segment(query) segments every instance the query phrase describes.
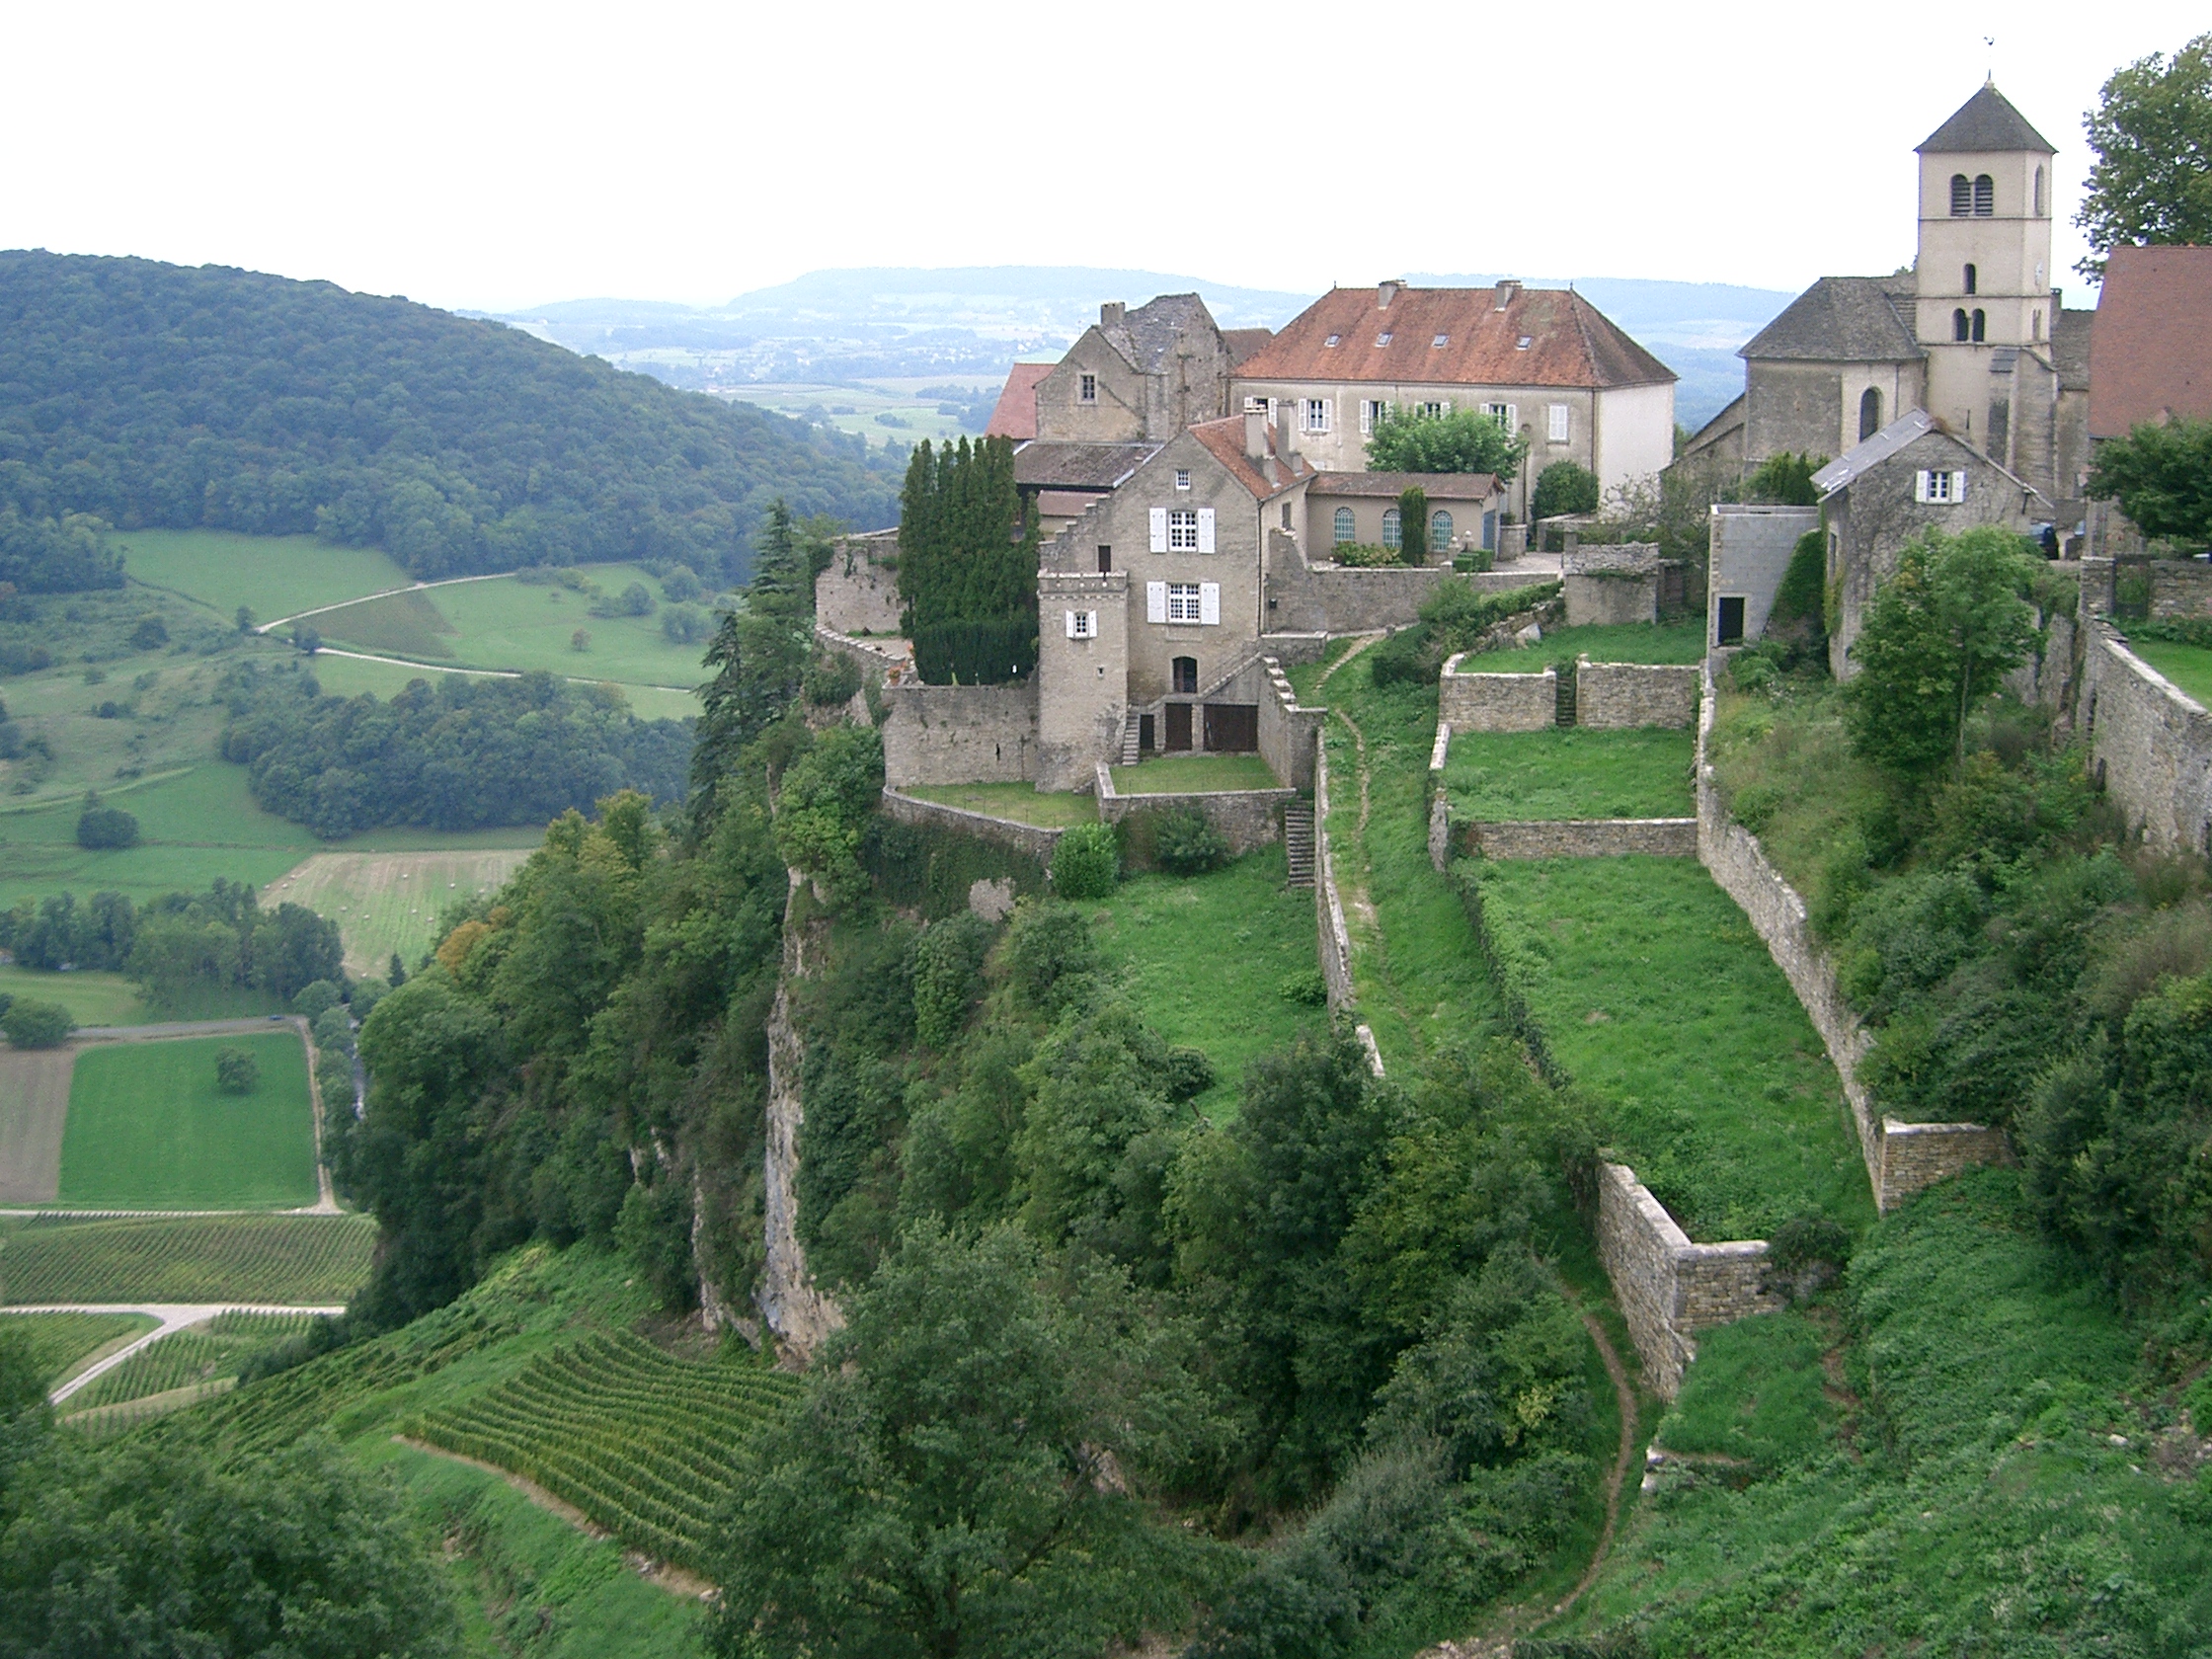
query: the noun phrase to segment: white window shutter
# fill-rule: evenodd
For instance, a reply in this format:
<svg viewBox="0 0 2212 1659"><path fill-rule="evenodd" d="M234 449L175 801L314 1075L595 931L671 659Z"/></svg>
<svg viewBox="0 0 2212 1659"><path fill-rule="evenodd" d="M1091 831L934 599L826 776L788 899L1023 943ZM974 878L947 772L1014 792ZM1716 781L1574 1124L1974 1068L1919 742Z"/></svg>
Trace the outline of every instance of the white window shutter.
<svg viewBox="0 0 2212 1659"><path fill-rule="evenodd" d="M1066 636L1070 639L1076 638L1078 634L1078 613L1072 610L1068 610L1065 612Z"/></svg>
<svg viewBox="0 0 2212 1659"><path fill-rule="evenodd" d="M1149 512L1149 550L1156 553L1167 551L1167 510L1163 508L1152 508Z"/></svg>
<svg viewBox="0 0 2212 1659"><path fill-rule="evenodd" d="M1202 507L1198 512L1198 550L1202 553L1212 553L1216 551L1216 510Z"/></svg>
<svg viewBox="0 0 2212 1659"><path fill-rule="evenodd" d="M1966 474L1962 469L1952 472L1950 500L1954 503L1964 502L1966 489Z"/></svg>
<svg viewBox="0 0 2212 1659"><path fill-rule="evenodd" d="M1916 503L1926 503L1930 500L1931 490L1931 473L1926 468L1916 471L1915 496Z"/></svg>
<svg viewBox="0 0 2212 1659"><path fill-rule="evenodd" d="M1165 623L1167 619L1167 584L1163 581L1152 581L1146 584L1146 621L1152 623Z"/></svg>
<svg viewBox="0 0 2212 1659"><path fill-rule="evenodd" d="M1220 614L1221 584L1217 583L1201 583L1200 588L1200 620L1203 625L1218 625L1221 619Z"/></svg>
<svg viewBox="0 0 2212 1659"><path fill-rule="evenodd" d="M1509 404L1506 406L1507 412L1507 427L1509 432L1517 434L1519 426L1517 405Z"/></svg>

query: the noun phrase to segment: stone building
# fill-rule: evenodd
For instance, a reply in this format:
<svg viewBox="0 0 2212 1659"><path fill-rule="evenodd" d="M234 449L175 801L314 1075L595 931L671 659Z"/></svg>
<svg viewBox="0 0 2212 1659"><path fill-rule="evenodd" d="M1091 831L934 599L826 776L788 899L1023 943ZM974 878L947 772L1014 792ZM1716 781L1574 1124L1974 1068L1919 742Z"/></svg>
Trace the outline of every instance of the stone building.
<svg viewBox="0 0 2212 1659"><path fill-rule="evenodd" d="M1530 458L1519 476L1507 481L1510 507L1525 517L1532 481L1554 460L1571 460L1593 471L1607 490L1659 473L1673 454L1675 374L1572 289L1537 289L1509 280L1490 288L1420 288L1389 280L1372 288L1335 288L1315 302L1235 369L1232 392L1292 412L1303 451L1329 472L1365 471L1365 444L1381 409L1481 410L1530 440Z"/></svg>
<svg viewBox="0 0 2212 1659"><path fill-rule="evenodd" d="M1496 550L1499 518L1508 499L1505 483L1491 473L1428 474L1336 471L1317 473L1306 491L1306 512L1312 527L1310 557L1327 560L1333 549L1351 544L1402 549L1406 531L1400 520L1399 498L1407 488L1420 487L1428 498L1427 539L1414 541L1429 560L1476 549Z"/></svg>
<svg viewBox="0 0 2212 1659"><path fill-rule="evenodd" d="M1907 411L1925 410L2006 471L2028 482L2067 530L2082 517L2091 312L2064 310L2052 268L2052 147L1992 84L1986 84L1918 147L1917 255L1913 269L1882 277L1823 277L1744 347L1746 392L1685 444L1682 460L1717 461L1742 474L1781 451L1835 456L1880 433Z"/></svg>
<svg viewBox="0 0 2212 1659"><path fill-rule="evenodd" d="M1035 384L1034 437L1050 441L1123 443L1143 439L1163 440L1193 425L1228 415L1231 348L1198 294L1163 294L1133 311L1121 302L1102 304L1100 317Z"/></svg>
<svg viewBox="0 0 2212 1659"><path fill-rule="evenodd" d="M1952 534L1981 525L1999 525L2026 535L2033 523L2048 522L2052 505L2027 483L1943 428L1925 410L1914 410L1815 474L1827 535L1827 583L1837 596L1836 616L1829 642L1831 672L1841 680L1855 672L1849 657L1876 588L1894 574L1905 543L1931 526Z"/></svg>

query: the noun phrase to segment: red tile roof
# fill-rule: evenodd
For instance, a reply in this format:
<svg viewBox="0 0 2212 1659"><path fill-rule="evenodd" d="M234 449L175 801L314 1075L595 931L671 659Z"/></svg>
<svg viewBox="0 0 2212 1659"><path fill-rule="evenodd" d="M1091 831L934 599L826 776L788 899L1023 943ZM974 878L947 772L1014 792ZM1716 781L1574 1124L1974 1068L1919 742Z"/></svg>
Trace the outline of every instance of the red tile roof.
<svg viewBox="0 0 2212 1659"><path fill-rule="evenodd" d="M1336 381L1515 387L1605 387L1672 382L1676 375L1576 292L1564 289L1533 289L1511 284L1501 311L1498 288L1397 288L1386 307L1374 287L1332 289L1234 370L1238 380Z"/></svg>
<svg viewBox="0 0 2212 1659"><path fill-rule="evenodd" d="M2092 437L2121 436L2136 425L2172 417L2198 420L2212 418L2212 246L2117 246L2111 250L2090 339L2089 432Z"/></svg>
<svg viewBox="0 0 2212 1659"><path fill-rule="evenodd" d="M1269 431L1269 450L1278 457L1275 483L1270 484L1262 471L1244 451L1245 420L1242 414L1193 426L1190 434L1203 444L1256 500L1265 501L1291 487L1299 480L1314 476L1314 468L1301 455L1284 461L1271 427Z"/></svg>
<svg viewBox="0 0 2212 1659"><path fill-rule="evenodd" d="M1010 437L1018 441L1035 438L1039 430L1035 395L1038 384L1057 365L1049 363L1015 363L1012 367L986 429L986 435Z"/></svg>
<svg viewBox="0 0 2212 1659"><path fill-rule="evenodd" d="M1255 327L1224 330L1222 336L1228 352L1232 368L1237 366L1271 342L1274 337L1272 329Z"/></svg>

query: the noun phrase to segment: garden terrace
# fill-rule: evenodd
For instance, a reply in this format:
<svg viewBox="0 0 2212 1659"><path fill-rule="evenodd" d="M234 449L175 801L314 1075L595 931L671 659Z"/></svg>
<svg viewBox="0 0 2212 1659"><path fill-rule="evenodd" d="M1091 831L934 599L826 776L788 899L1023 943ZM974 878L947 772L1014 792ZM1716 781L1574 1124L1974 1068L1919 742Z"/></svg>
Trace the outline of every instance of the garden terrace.
<svg viewBox="0 0 2212 1659"><path fill-rule="evenodd" d="M1453 732L1443 777L1454 817L1482 822L1539 822L1564 820L1689 817L1694 812L1695 734L1659 728L1597 730L1564 728L1525 733Z"/></svg>
<svg viewBox="0 0 2212 1659"><path fill-rule="evenodd" d="M1544 669L1588 655L1592 662L1657 665L1688 665L1699 662L1705 653L1704 622L1699 618L1681 622L1610 624L1562 628L1546 632L1537 644L1468 654L1460 665L1462 672L1541 672Z"/></svg>
<svg viewBox="0 0 2212 1659"><path fill-rule="evenodd" d="M1143 760L1133 766L1116 766L1109 768L1114 791L1120 795L1235 792L1278 789L1282 786L1263 757L1256 754L1194 753L1183 755L1165 755Z"/></svg>
<svg viewBox="0 0 2212 1659"><path fill-rule="evenodd" d="M2128 650L2200 704L2212 708L2212 649L2169 640L2144 638L2132 633L2127 636Z"/></svg>
<svg viewBox="0 0 2212 1659"><path fill-rule="evenodd" d="M1025 782L919 785L901 785L900 792L919 800L1041 828L1062 829L1098 821L1094 797L1062 792L1041 793Z"/></svg>
<svg viewBox="0 0 2212 1659"><path fill-rule="evenodd" d="M1608 1124L1613 1156L1628 1165L1696 1242L1765 1237L1793 1217L1819 1211L1856 1229L1873 1218L1872 1199L1838 1078L1792 990L1741 911L1700 865L1685 860L1629 855L1614 858L1460 863L1455 870L1474 885L1493 959L1549 1065L1592 1095Z"/></svg>

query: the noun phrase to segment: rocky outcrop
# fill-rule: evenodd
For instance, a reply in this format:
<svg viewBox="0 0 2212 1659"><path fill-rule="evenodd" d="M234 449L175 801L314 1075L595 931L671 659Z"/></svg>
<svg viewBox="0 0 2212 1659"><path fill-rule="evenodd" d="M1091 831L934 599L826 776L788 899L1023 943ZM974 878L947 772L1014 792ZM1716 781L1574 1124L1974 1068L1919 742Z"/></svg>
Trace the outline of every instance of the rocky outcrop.
<svg viewBox="0 0 2212 1659"><path fill-rule="evenodd" d="M845 1323L839 1308L814 1285L796 1229L796 1180L799 1166L798 1132L803 1119L802 1084L805 1051L790 1019L790 981L805 974L805 922L791 920L801 907L787 903L783 972L767 1025L769 1073L764 1179L765 1259L753 1296L763 1320L793 1359L805 1364L824 1340ZM805 878L796 869L789 873L794 902Z"/></svg>

